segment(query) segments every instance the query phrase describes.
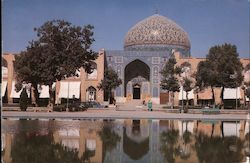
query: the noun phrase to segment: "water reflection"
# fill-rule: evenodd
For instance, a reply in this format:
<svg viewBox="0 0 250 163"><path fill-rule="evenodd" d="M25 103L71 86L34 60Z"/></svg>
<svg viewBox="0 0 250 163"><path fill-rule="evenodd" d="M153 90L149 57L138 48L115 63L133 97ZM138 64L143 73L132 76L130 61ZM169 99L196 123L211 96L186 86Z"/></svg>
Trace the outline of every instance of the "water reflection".
<svg viewBox="0 0 250 163"><path fill-rule="evenodd" d="M215 163L246 162L250 154L249 145L249 122L245 121L230 122L228 121L197 121L161 120L135 120L127 119L123 120L95 120L73 121L51 120L47 121L29 120L19 120L15 121L7 120L2 120L2 133L1 137L2 143L2 161L6 163L58 163L56 162L75 163L102 163L119 163L123 162L160 163L164 162L175 163L189 162L192 163Z"/></svg>
<svg viewBox="0 0 250 163"><path fill-rule="evenodd" d="M106 153L113 150L117 146L118 142L120 142L121 137L115 132L115 127L113 128L112 124L114 123L112 122L106 122L103 127L101 131L99 131L99 135L102 141L103 147L103 156L106 156ZM106 157L101 157L104 158ZM102 161L103 163L103 160Z"/></svg>
<svg viewBox="0 0 250 163"><path fill-rule="evenodd" d="M149 151L149 134L148 121L146 120L132 120L132 124L131 125L131 121L127 121L126 125L123 128L123 150L125 154L129 157L129 160L139 160L143 158L143 156L146 156Z"/></svg>

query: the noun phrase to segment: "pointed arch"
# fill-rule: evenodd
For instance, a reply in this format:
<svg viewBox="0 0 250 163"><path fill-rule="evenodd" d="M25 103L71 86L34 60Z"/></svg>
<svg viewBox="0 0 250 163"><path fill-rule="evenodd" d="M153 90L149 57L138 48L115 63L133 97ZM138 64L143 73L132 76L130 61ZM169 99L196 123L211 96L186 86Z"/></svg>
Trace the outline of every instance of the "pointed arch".
<svg viewBox="0 0 250 163"><path fill-rule="evenodd" d="M124 85L125 90L124 93L125 98L127 94L126 89L127 83L132 80L132 79L140 76L144 78L149 81L150 81L150 68L147 64L142 61L138 59L135 60L126 65L124 72L124 82L125 80Z"/></svg>
<svg viewBox="0 0 250 163"><path fill-rule="evenodd" d="M96 99L96 91L97 91L95 87L91 86L89 86L86 91L86 101L95 101Z"/></svg>

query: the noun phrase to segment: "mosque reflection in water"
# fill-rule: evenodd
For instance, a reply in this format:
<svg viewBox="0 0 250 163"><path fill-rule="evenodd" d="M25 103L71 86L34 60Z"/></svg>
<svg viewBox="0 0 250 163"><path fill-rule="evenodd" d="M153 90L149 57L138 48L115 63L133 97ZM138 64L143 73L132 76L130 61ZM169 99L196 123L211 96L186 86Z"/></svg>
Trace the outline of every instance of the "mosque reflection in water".
<svg viewBox="0 0 250 163"><path fill-rule="evenodd" d="M53 120L46 121L30 120L2 120L2 162L7 163L22 163L51 162L55 163L60 162L71 163L69 162L80 163L86 162L97 163L103 162L108 163L136 162L161 163L165 162L174 163L188 162L193 163L203 162L216 163L245 162L249 161L249 121L202 121L156 120L136 120L127 119L123 120L87 120L81 121L75 120L71 121Z"/></svg>

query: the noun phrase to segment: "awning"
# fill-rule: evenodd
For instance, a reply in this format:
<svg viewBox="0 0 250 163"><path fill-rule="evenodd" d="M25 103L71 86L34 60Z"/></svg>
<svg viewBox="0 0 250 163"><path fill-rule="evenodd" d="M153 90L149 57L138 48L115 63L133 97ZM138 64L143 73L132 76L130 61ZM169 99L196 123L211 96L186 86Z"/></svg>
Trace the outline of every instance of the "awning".
<svg viewBox="0 0 250 163"><path fill-rule="evenodd" d="M234 122L223 122L223 130L224 136L238 136L239 138L240 125L239 121L238 123Z"/></svg>
<svg viewBox="0 0 250 163"><path fill-rule="evenodd" d="M209 88L205 89L199 92L198 95L198 99L201 100L207 100L212 99L212 93L211 89L207 89Z"/></svg>
<svg viewBox="0 0 250 163"><path fill-rule="evenodd" d="M60 129L62 130L59 130L59 135L62 136L70 136L79 137L80 136L79 131L79 129L66 129L68 130L64 129Z"/></svg>
<svg viewBox="0 0 250 163"><path fill-rule="evenodd" d="M5 94L7 86L7 81L2 81L1 90L1 96L2 98Z"/></svg>
<svg viewBox="0 0 250 163"><path fill-rule="evenodd" d="M179 100L183 100L181 99L186 100L186 91L183 90L181 85L179 95ZM189 99L194 99L194 95L193 90L192 90L188 92L188 99L191 100ZM183 94L182 95L182 93L183 93Z"/></svg>
<svg viewBox="0 0 250 163"><path fill-rule="evenodd" d="M241 97L240 88L239 87L237 88L225 88L224 90L224 94L223 99L237 99L235 98L240 99ZM237 93L236 91L237 89Z"/></svg>
<svg viewBox="0 0 250 163"><path fill-rule="evenodd" d="M24 87L28 85L27 84L23 84L23 85L22 89L18 92L16 92L15 87L15 81L12 82L12 87L10 97L13 98L20 98L21 93L23 88L26 88ZM27 88L26 91L28 95L29 98L30 96L30 92Z"/></svg>
<svg viewBox="0 0 250 163"><path fill-rule="evenodd" d="M40 91L38 88L40 95L39 93L39 98L49 98L49 86L45 85L42 85ZM56 87L55 86L55 83L53 83L52 88Z"/></svg>
<svg viewBox="0 0 250 163"><path fill-rule="evenodd" d="M72 100L74 94L75 98L80 98L80 83L82 82L70 82L62 81L64 82L60 82L59 98L71 98Z"/></svg>
<svg viewBox="0 0 250 163"><path fill-rule="evenodd" d="M74 139L76 138L72 139L73 138L65 138L67 139L62 139L62 145L64 145L64 146L69 148L70 149L79 149L79 140L80 142L79 138Z"/></svg>
<svg viewBox="0 0 250 163"><path fill-rule="evenodd" d="M86 142L86 148L89 150L94 151L96 148L96 140L92 139L87 139Z"/></svg>
<svg viewBox="0 0 250 163"><path fill-rule="evenodd" d="M42 85L41 88L41 90L39 91L40 95L39 93L39 98L49 98L49 86Z"/></svg>

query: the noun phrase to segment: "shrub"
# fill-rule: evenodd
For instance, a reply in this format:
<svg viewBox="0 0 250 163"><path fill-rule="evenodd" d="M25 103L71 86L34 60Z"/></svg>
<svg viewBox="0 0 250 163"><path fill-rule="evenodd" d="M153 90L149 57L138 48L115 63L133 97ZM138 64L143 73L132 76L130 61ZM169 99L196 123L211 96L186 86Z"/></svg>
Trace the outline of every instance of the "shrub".
<svg viewBox="0 0 250 163"><path fill-rule="evenodd" d="M20 101L19 102L21 111L26 111L26 110L28 106L28 95L26 91L26 88L23 88L20 96Z"/></svg>

